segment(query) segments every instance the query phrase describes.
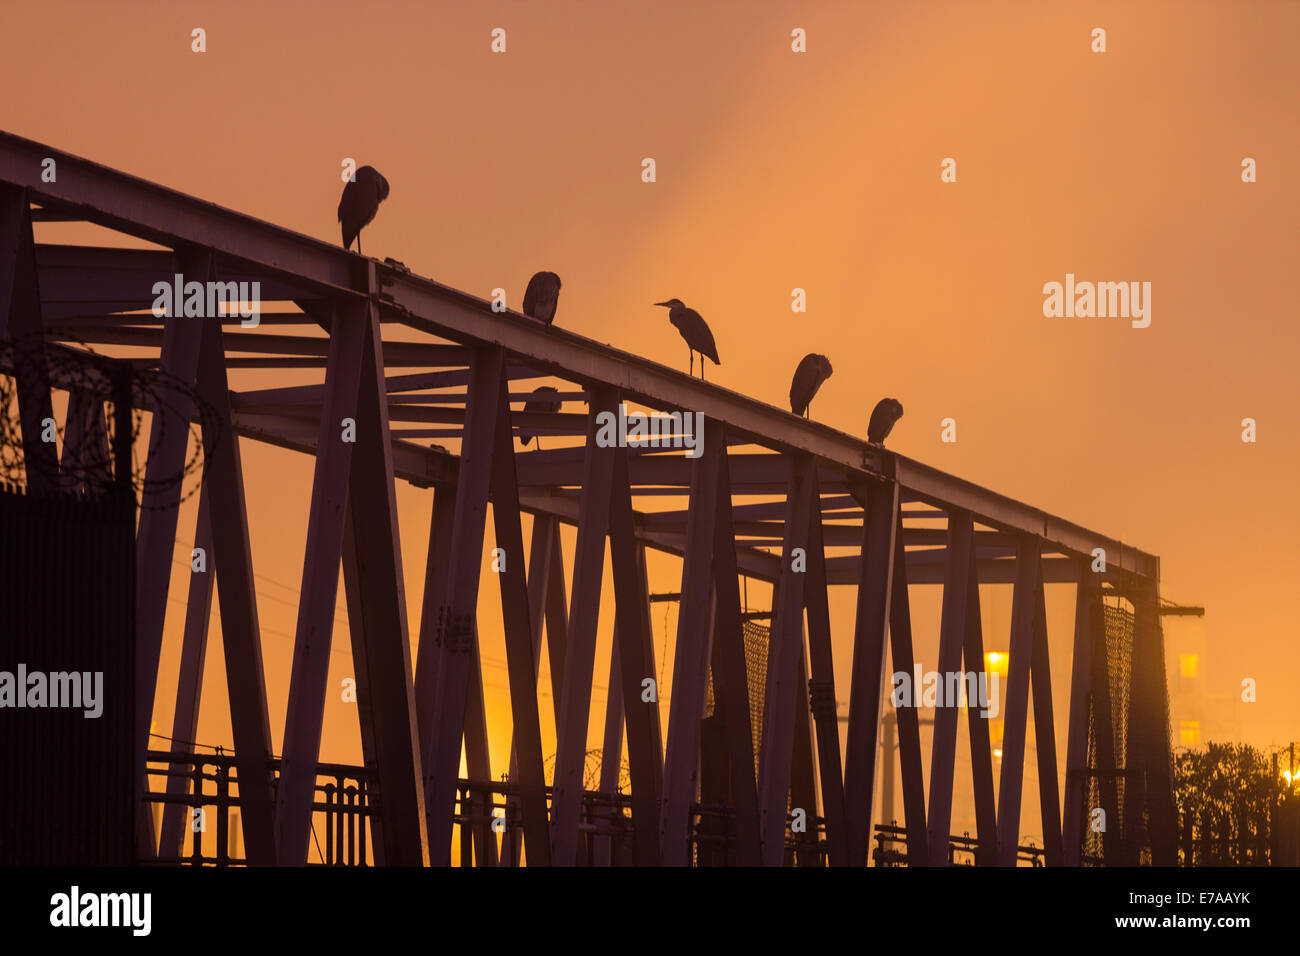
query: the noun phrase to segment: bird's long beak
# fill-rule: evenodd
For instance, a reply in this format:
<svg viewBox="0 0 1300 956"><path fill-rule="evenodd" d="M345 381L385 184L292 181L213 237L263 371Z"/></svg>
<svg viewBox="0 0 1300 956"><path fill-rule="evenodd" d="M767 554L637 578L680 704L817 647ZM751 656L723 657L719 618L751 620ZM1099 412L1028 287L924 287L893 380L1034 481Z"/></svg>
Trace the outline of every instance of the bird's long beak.
<svg viewBox="0 0 1300 956"><path fill-rule="evenodd" d="M666 301L662 302L652 303L656 306L669 307L671 302Z"/></svg>

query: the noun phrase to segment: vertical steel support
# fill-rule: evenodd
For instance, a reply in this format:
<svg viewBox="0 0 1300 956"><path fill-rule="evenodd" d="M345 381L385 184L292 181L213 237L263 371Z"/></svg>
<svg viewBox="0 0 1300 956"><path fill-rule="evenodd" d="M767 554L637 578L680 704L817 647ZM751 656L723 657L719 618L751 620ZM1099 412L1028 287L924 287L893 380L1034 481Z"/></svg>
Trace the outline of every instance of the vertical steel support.
<svg viewBox="0 0 1300 956"><path fill-rule="evenodd" d="M663 762L658 703L643 701L643 679L657 679L649 627L648 596L645 586L644 555L636 540L626 447L615 450L610 507L609 530L611 566L616 599L615 654L620 669L621 699L627 731L633 819L645 825L635 827L635 860L638 865L656 865L660 860L659 838L650 822L657 819L663 782ZM614 707L612 683L609 709Z"/></svg>
<svg viewBox="0 0 1300 956"><path fill-rule="evenodd" d="M27 483L34 490L53 490L59 483L57 443L42 441L44 423L53 416L35 252L28 193L24 188L0 182L0 344L8 337L14 345L13 363Z"/></svg>
<svg viewBox="0 0 1300 956"><path fill-rule="evenodd" d="M1126 761L1130 783L1138 781L1140 800L1131 801L1126 790L1126 809L1138 803L1137 814L1143 806L1147 813L1147 837L1150 844L1152 866L1173 866L1177 864L1177 820L1173 794L1168 702L1165 684L1165 659L1162 633L1158 614L1159 602L1155 581L1143 583L1133 596L1135 610L1131 700L1135 703L1128 723L1131 758ZM1139 833L1139 829L1126 827L1126 835Z"/></svg>
<svg viewBox="0 0 1300 956"><path fill-rule="evenodd" d="M811 825L818 809L817 782L809 701L801 692L795 706L794 745L791 768L790 801L792 809L798 806L806 811L805 825ZM807 830L801 834L792 834L795 845L794 860L797 866L820 865L816 830ZM798 653L798 685L801 689L808 686L808 667L806 657L804 636L801 632Z"/></svg>
<svg viewBox="0 0 1300 956"><path fill-rule="evenodd" d="M483 542L501 395L500 381L504 373L505 360L503 350L483 348L474 354L466 406L466 421L458 481L446 591L440 602L438 630L439 658L433 722L433 759L429 769L428 798L430 859L436 866L449 864L462 738L474 727L474 716L466 723L467 706L472 702L471 679L478 671L477 605L483 554ZM466 739L467 758L472 751ZM482 707L480 690L478 708Z"/></svg>
<svg viewBox="0 0 1300 956"><path fill-rule="evenodd" d="M362 369L370 319L367 303L350 301L337 305L332 312L324 400L321 415L286 718L281 773L277 789L276 858L281 865L305 865L310 838L312 811L344 536L353 443L343 440L344 419L356 419Z"/></svg>
<svg viewBox="0 0 1300 956"><path fill-rule="evenodd" d="M783 861L797 707L803 698L804 687L799 685L799 662L802 652L806 566L796 553L799 548L806 562L810 516L813 507L815 464L811 456L800 456L794 460L787 498L780 574L769 652L759 779L760 801L760 827L763 843L763 864L778 867Z"/></svg>
<svg viewBox="0 0 1300 956"><path fill-rule="evenodd" d="M218 594L241 812L247 859L250 865L274 865L275 858L272 749L253 567L250 546L239 443L232 420L220 316L208 316L202 320L202 341L197 371L197 391L214 416L204 424L205 488L210 497L213 569L219 580Z"/></svg>
<svg viewBox="0 0 1300 956"><path fill-rule="evenodd" d="M712 633L712 564L721 467L726 448L722 424L709 420L705 421L702 455L693 463L681 588L681 597L663 779L663 797L659 823L663 865L682 866L691 864L691 806L698 790L701 725L705 708Z"/></svg>
<svg viewBox="0 0 1300 956"><path fill-rule="evenodd" d="M599 610L614 461L614 447L596 442L602 415L617 415L619 399L614 389L594 388L591 393L569 619L565 653L552 801L552 860L556 865L572 866L577 863L580 818L584 791L584 769Z"/></svg>
<svg viewBox="0 0 1300 956"><path fill-rule="evenodd" d="M722 714L727 744L731 799L735 817L736 839L736 864L755 867L761 863L761 839L747 668L744 643L732 507L732 497L729 464L724 450L720 463L713 554L714 590L716 598L716 615L711 663L716 714Z"/></svg>
<svg viewBox="0 0 1300 956"><path fill-rule="evenodd" d="M848 864L848 855L838 716L835 689L823 528L816 470L811 477L814 489L810 514L806 595L810 681L809 688L811 711L814 718L828 858L831 865L842 866Z"/></svg>
<svg viewBox="0 0 1300 956"><path fill-rule="evenodd" d="M988 718L982 715L979 701L970 699L968 694L967 716L978 843L976 861L978 865L995 865L997 848L996 814L992 754ZM973 545L969 550L966 626L964 632L963 655L966 669L978 674L986 668L983 644L979 589L978 564L976 549Z"/></svg>
<svg viewBox="0 0 1300 956"><path fill-rule="evenodd" d="M552 571L551 558L553 541L558 535L558 521L554 516L539 514L534 516L530 538L527 576L528 608L532 628L531 641L534 669L534 690L539 676L547 595ZM519 866L522 845L511 826L507 826L503 839L501 856L506 865ZM509 780L514 781L519 777L518 761L512 728ZM510 794L506 801L507 820L513 820L519 811L519 798ZM558 694L552 694L553 716L558 719Z"/></svg>
<svg viewBox="0 0 1300 956"><path fill-rule="evenodd" d="M381 327L376 302L369 304L356 414L356 446L352 457L347 510L348 537L353 546L357 616L349 611L360 715L369 714L381 826L373 833L376 846L382 845L386 865L426 865L429 861L419 729L417 719L393 469ZM368 284L373 293L379 286L373 262L368 264Z"/></svg>
<svg viewBox="0 0 1300 956"><path fill-rule="evenodd" d="M939 649L936 669L943 684L938 690L946 692L946 675L960 673L968 618L971 561L974 544L972 519L968 512L954 511L948 514L948 542L946 550ZM957 733L958 710L954 702L941 699L935 709L928 814L929 827L928 838L931 865L942 866L948 862ZM913 687L913 704L919 702L921 687Z"/></svg>
<svg viewBox="0 0 1300 956"><path fill-rule="evenodd" d="M201 487L196 525L194 548L203 550L206 570L191 572L171 738L172 759L166 783L168 797L180 797L188 792L191 779L185 755L192 754L198 719L212 601L214 572L209 493L206 481ZM168 802L163 809L159 856L166 858L181 856L188 808L182 802Z"/></svg>
<svg viewBox="0 0 1300 956"><path fill-rule="evenodd" d="M518 764L524 830L529 865L549 866L551 857L537 689L537 660L534 644L534 635L540 635L540 618L534 623L525 568L516 468L506 375L504 365L498 380L497 421L491 484L496 545L504 551L504 564L499 575L514 740L513 745Z"/></svg>
<svg viewBox="0 0 1300 956"><path fill-rule="evenodd" d="M440 485L435 490L431 511L430 527L415 674L415 693L421 741L422 766L431 766L433 755L438 656L438 633L439 613L446 593L453 525L456 508L456 488L450 485Z"/></svg>
<svg viewBox="0 0 1300 956"><path fill-rule="evenodd" d="M178 314L164 318L156 407L153 412L136 547L136 758L137 804L141 813L137 846L145 859L153 855L157 845L151 816L143 805L149 735L156 689L178 514L193 405L190 388L196 380L203 324ZM213 277L210 252L179 252L178 267L188 280L207 281Z"/></svg>
<svg viewBox="0 0 1300 956"><path fill-rule="evenodd" d="M899 510L899 486L893 479L869 484L854 491L864 509L863 536L861 547L845 762L845 802L848 861L850 866L866 866L869 860L873 794L887 628L892 635L896 629L891 624L891 599L896 600L897 589L894 583L905 572ZM906 580L902 577L902 594L906 597ZM909 807L908 830L913 823ZM906 665L911 666L910 652ZM913 848L909 838L909 855Z"/></svg>
<svg viewBox="0 0 1300 956"><path fill-rule="evenodd" d="M532 638L535 672L535 680L539 677L544 631L549 644L557 639L546 620L547 599L551 591L552 576L563 574L562 566L556 567L552 559L559 537L559 521L552 515L535 515L530 538L530 554L527 567L529 612L533 630ZM559 709L558 694L552 694L553 719L558 719Z"/></svg>
<svg viewBox="0 0 1300 956"><path fill-rule="evenodd" d="M451 543L456 505L456 487L444 484L436 489L432 513L415 681L417 714L420 729L422 766L431 766L434 758L437 674L439 653L439 618L447 588ZM473 671L467 695L464 738L467 768L471 777L478 780L491 779L480 663L476 659L472 664ZM480 827L474 832L480 860L490 864L494 859L495 842L485 828ZM430 776L426 773L425 780L427 831L432 833L436 827L428 813Z"/></svg>
<svg viewBox="0 0 1300 956"><path fill-rule="evenodd" d="M1078 568L1068 721L1063 821L1063 840L1064 862L1066 866L1079 866L1081 862L1085 816L1084 797L1087 790L1086 768L1093 667L1094 635L1099 622L1101 603L1100 581L1090 570L1087 561L1078 560Z"/></svg>
<svg viewBox="0 0 1300 956"><path fill-rule="evenodd" d="M1030 670L1034 630L1041 584L1041 548L1037 538L1022 535L1017 542L1016 575L1014 589L1002 750L1002 763L998 794L997 845L999 866L1015 866L1017 862Z"/></svg>
<svg viewBox="0 0 1300 956"><path fill-rule="evenodd" d="M895 713L897 729L907 842L907 857L909 866L927 865L929 857L927 821L918 714L914 697L913 706L897 708ZM913 672L915 668L911 626L910 607L902 518L899 512L894 539L894 556L889 608L891 655L896 668Z"/></svg>
<svg viewBox="0 0 1300 956"><path fill-rule="evenodd" d="M568 617L564 565L560 536L557 530L551 542L550 572L547 584L545 600L545 618L546 640L551 676L553 703L558 734L560 724L560 704L562 697L562 686L565 667L565 651L568 629Z"/></svg>
<svg viewBox="0 0 1300 956"><path fill-rule="evenodd" d="M1040 577L1038 596L1038 607L1034 625L1031 677L1041 816L1046 864L1059 866L1064 864L1062 837L1061 811L1057 773L1055 727L1054 723L1045 600Z"/></svg>
<svg viewBox="0 0 1300 956"><path fill-rule="evenodd" d="M606 797L613 798L618 791L621 773L625 708L619 653L619 643L618 626L616 621L613 637L604 728L602 738L600 775L598 784L599 792ZM614 849L611 835L599 832L593 839L593 860L595 866L604 867L614 865ZM605 827L611 827L616 813L611 810L602 817Z"/></svg>

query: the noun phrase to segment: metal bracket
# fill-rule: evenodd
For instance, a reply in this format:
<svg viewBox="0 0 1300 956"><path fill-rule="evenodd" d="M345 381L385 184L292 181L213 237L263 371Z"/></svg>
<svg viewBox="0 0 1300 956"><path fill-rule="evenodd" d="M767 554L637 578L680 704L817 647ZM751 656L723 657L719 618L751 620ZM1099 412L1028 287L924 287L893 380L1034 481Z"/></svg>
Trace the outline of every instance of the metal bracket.
<svg viewBox="0 0 1300 956"><path fill-rule="evenodd" d="M466 653L473 647L475 632L474 616L470 614L457 615L453 613L450 606L443 604L439 610L436 638L437 646L446 648L453 653Z"/></svg>
<svg viewBox="0 0 1300 956"><path fill-rule="evenodd" d="M815 718L819 721L826 719L836 721L838 717L834 686L828 682L818 682L811 679L808 681L811 710Z"/></svg>

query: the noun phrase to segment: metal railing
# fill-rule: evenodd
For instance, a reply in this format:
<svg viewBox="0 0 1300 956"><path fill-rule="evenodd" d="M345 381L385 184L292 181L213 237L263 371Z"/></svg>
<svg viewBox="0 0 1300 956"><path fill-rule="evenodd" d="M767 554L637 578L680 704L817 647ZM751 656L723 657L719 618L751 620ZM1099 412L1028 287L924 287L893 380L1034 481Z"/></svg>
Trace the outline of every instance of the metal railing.
<svg viewBox="0 0 1300 956"><path fill-rule="evenodd" d="M151 863L223 866L244 865L247 861L231 849L238 843L238 777L233 753L198 754L150 750L147 757L150 786L143 799L165 823L160 829L167 834L168 807L183 815L180 853L161 851ZM370 774L362 767L321 763L317 768L312 826L317 858L308 860L308 865L368 866L372 809L368 797ZM279 781L280 759L272 759L273 786ZM163 778L163 790L155 789L154 778Z"/></svg>
<svg viewBox="0 0 1300 956"><path fill-rule="evenodd" d="M878 824L874 827L876 846L873 851L873 860L876 866L907 866L907 841L905 828L896 824ZM979 840L968 833L960 835L950 835L948 846L948 861L950 865L975 866L979 849ZM1018 846L1017 865L1026 864L1032 867L1044 867L1046 862L1045 849L1030 842Z"/></svg>
<svg viewBox="0 0 1300 956"><path fill-rule="evenodd" d="M220 751L214 754L149 751L149 776L169 781L164 790L148 789L145 802L164 811L173 806L185 819L181 854L162 853L150 863L230 867L247 863L234 849L238 840L238 780L234 755ZM346 765L318 764L312 825L315 856L307 865L364 866L373 865L373 776L363 767ZM454 816L460 865L515 865L526 861L518 784L462 780L457 785L457 811ZM616 865L633 863L636 834L630 796L586 790L582 801L580 865ZM733 865L736 861L734 811L727 806L695 804L691 809L692 860L699 866ZM824 818L808 816L806 833L787 830L786 862L802 866L823 866L828 863ZM906 830L897 824L877 824L874 829L873 863L877 866L904 866L907 862ZM950 836L947 861L955 865L974 865L979 843L968 834ZM1030 843L1019 847L1018 862L1036 867L1045 866L1045 849ZM276 785L280 760L270 761ZM549 807L552 790L545 790Z"/></svg>

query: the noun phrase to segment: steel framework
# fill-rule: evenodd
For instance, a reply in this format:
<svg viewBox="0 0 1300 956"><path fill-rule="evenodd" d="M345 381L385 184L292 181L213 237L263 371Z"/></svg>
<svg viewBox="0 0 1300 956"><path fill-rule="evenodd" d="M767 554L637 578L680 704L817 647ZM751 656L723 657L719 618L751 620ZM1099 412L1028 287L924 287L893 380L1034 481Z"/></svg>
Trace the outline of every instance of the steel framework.
<svg viewBox="0 0 1300 956"><path fill-rule="evenodd" d="M371 816L373 856L380 864L447 864L453 851L462 743L471 781L491 782L476 623L488 503L497 545L513 558L499 576L513 728L510 807L520 820L527 863L574 865L589 831L583 778L606 547L611 561L616 622L604 747L617 768L626 738L635 863L690 864L707 679L724 722L736 862L775 865L785 862L791 804L809 809L830 864L867 864L887 644L898 667L913 664L909 587L943 586L939 671L983 668L978 582L1014 584L1002 762L995 782L987 722L968 709L978 823L976 862L1012 866L1017 858L1027 715L1033 707L1047 863L1080 863L1089 718L1107 683L1100 633L1103 594L1124 595L1137 611L1127 754L1102 753L1103 769L1126 768L1126 812L1141 815L1154 863L1176 858L1156 556L841 432L428 280L389 260L382 263L6 133L0 135L0 340L34 335L65 356L87 343L145 348L145 357L120 360L138 376L178 384L153 411L145 479L179 471L196 395L211 407L197 538L215 560L246 856L251 864L303 864L307 858L340 560L349 612L365 763L382 808ZM273 760L238 435L312 455L315 462L282 760ZM137 543L136 780L142 797L181 489L145 482ZM929 792L925 794L917 711L896 712L908 863L948 863L958 709L936 709ZM87 442L107 443L97 398L71 394L63 463L38 436L60 376L40 361L8 364L18 383L29 482L52 481ZM679 615L668 727L642 698L642 679L656 674L645 569L647 548L682 558ZM181 272L187 279L261 282L261 301L284 303L252 332L230 316L154 318L152 285ZM703 455L597 443L597 415L623 404L704 414ZM1043 586L1057 581L1078 586L1063 802L1058 783ZM415 662L411 661L394 489L398 478L435 495ZM739 594L740 574L774 585L761 751L755 775ZM212 591L211 575L196 576L189 593L173 737L193 739ZM857 588L847 738L841 754L828 602L829 587ZM165 247L156 251L37 243L33 222L86 221ZM588 412L523 413L513 383L545 377L563 380ZM545 780L536 679L544 634L555 686L555 779ZM319 384L232 391L229 374L244 369L322 368ZM139 855L179 856L182 811L167 809L160 838L141 812ZM518 862L520 850L474 827L473 862ZM534 434L582 437L582 445L518 453L511 438L521 425ZM576 526L576 549L566 563L559 526ZM341 441L340 422L354 419L356 442ZM655 507L675 495L690 500L684 510ZM608 859L608 834L596 834L597 860ZM526 565L522 514L533 516ZM458 443L458 455L427 442L432 438ZM1105 552L1105 573L1091 570L1098 548ZM187 786L179 765L170 787ZM599 784L612 795L617 772Z"/></svg>

